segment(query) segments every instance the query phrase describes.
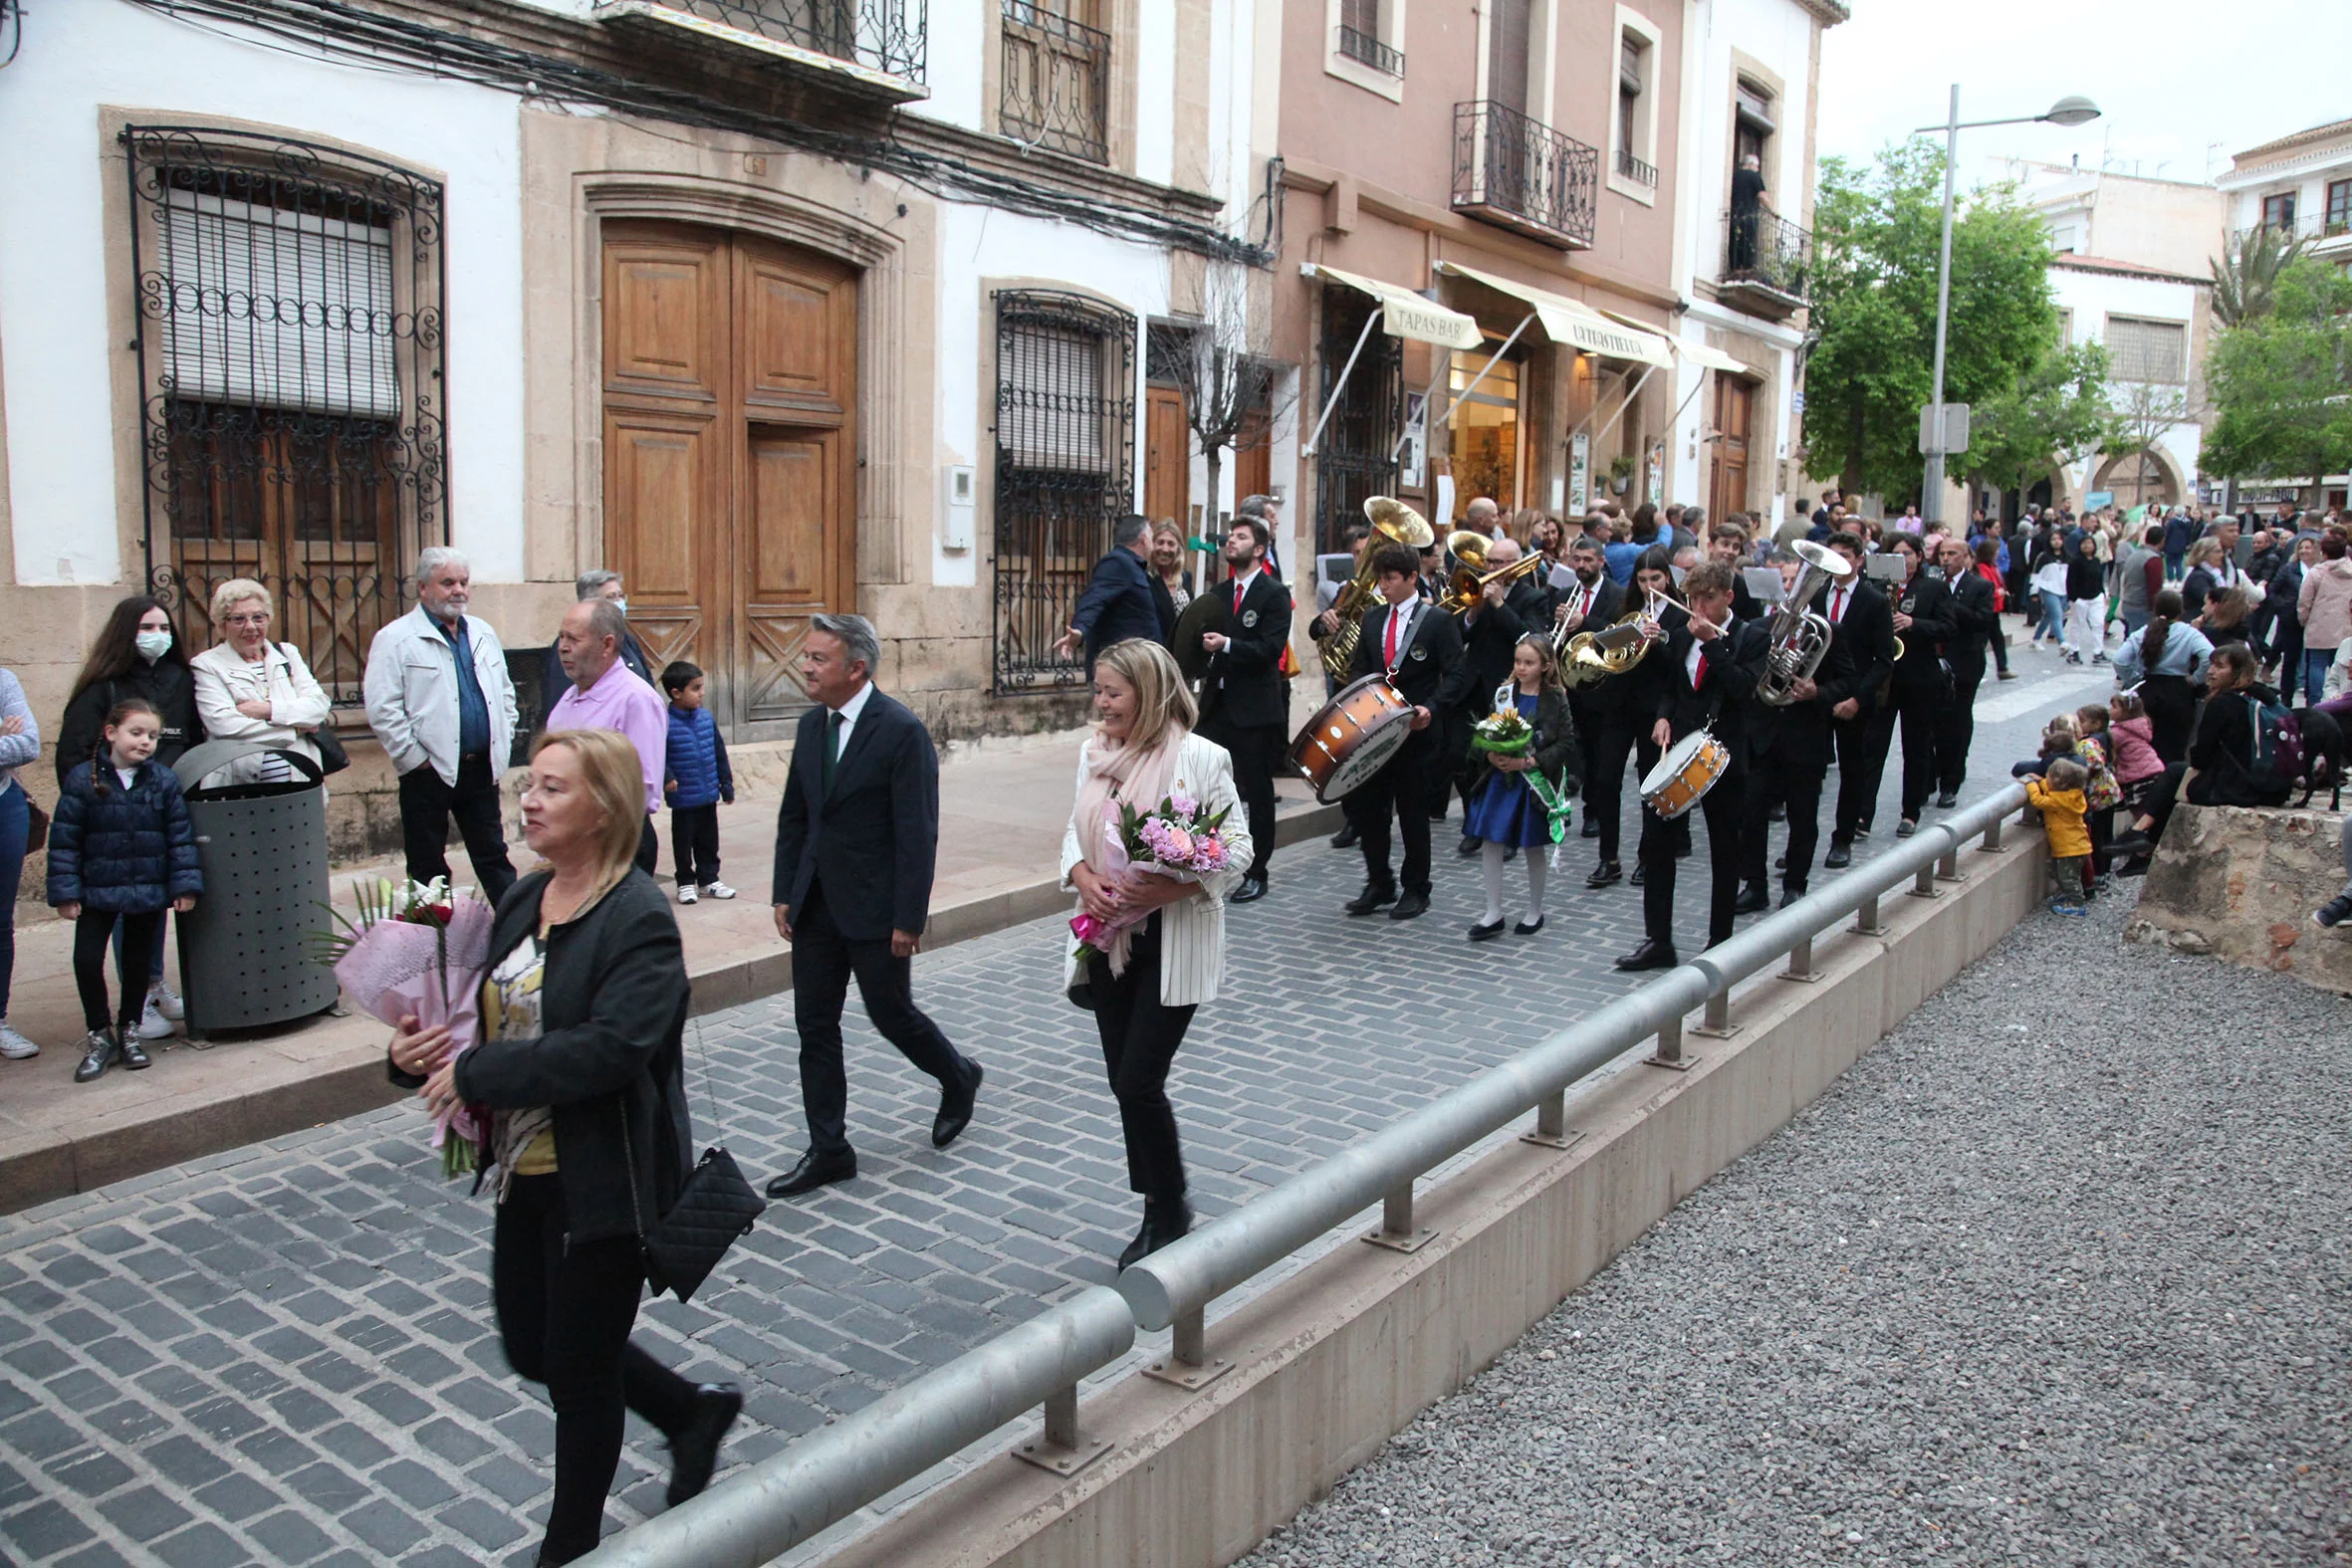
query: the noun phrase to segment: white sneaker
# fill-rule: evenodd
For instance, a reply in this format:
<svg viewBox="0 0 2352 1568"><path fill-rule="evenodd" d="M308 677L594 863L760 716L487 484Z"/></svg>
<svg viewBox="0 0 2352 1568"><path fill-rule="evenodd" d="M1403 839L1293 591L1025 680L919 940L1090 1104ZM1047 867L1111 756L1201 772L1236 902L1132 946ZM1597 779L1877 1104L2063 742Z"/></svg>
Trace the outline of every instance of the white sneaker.
<svg viewBox="0 0 2352 1568"><path fill-rule="evenodd" d="M140 1039L159 1039L171 1036L175 1030L174 1022L164 1012L156 996L150 993L145 1002L135 1032Z"/></svg>
<svg viewBox="0 0 2352 1568"><path fill-rule="evenodd" d="M692 885L684 885L677 888L677 902L681 905L692 905L699 901L697 889Z"/></svg>
<svg viewBox="0 0 2352 1568"><path fill-rule="evenodd" d="M40 1047L4 1021L0 1021L0 1058L20 1060L38 1056Z"/></svg>
<svg viewBox="0 0 2352 1568"><path fill-rule="evenodd" d="M176 1022L184 1019L184 1007L180 998L164 982L156 981L150 985L148 1001L150 1006L165 1018Z"/></svg>
<svg viewBox="0 0 2352 1568"><path fill-rule="evenodd" d="M738 896L737 890L721 881L715 881L702 888L702 892L712 898L720 900L732 900Z"/></svg>

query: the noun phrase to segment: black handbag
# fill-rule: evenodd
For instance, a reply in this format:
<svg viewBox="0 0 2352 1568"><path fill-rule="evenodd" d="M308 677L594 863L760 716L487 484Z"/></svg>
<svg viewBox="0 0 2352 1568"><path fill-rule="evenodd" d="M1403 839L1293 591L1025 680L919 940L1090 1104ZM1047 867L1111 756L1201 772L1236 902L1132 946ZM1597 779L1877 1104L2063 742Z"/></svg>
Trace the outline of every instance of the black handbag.
<svg viewBox="0 0 2352 1568"><path fill-rule="evenodd" d="M351 766L351 759L334 727L332 717L308 735L318 754L322 777L330 776L346 770ZM297 656L291 642L280 645L291 660Z"/></svg>
<svg viewBox="0 0 2352 1568"><path fill-rule="evenodd" d="M639 1229L639 1240L648 1280L656 1294L668 1289L683 1303L698 1290L738 1237L749 1232L768 1202L752 1187L722 1142L706 1149L669 1210L657 1218L651 1233ZM624 1105L620 1111L633 1211L640 1212ZM717 1106L704 1060L705 1086L716 1128ZM698 1056L701 1048L698 1020L694 1025Z"/></svg>

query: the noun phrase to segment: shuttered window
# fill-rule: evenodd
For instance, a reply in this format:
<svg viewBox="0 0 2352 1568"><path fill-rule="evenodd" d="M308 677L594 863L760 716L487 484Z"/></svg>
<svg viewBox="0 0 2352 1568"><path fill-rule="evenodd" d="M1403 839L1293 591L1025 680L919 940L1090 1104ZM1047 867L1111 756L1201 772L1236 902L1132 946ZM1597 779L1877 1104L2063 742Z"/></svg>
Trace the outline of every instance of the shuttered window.
<svg viewBox="0 0 2352 1568"><path fill-rule="evenodd" d="M1104 467L1103 338L1092 334L1036 328L1009 335L1000 415L1004 445L1018 466L1099 473Z"/></svg>
<svg viewBox="0 0 2352 1568"><path fill-rule="evenodd" d="M2106 343L2111 375L2117 380L2168 383L2180 383L2186 380L2186 328L2179 324L2110 316L2107 325Z"/></svg>

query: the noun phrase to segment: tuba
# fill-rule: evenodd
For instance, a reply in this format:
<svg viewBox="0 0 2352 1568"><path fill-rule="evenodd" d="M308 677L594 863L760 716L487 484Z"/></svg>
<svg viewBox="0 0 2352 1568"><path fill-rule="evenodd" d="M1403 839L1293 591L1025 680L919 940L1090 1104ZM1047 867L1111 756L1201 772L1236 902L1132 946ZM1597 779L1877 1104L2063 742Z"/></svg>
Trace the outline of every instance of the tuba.
<svg viewBox="0 0 2352 1568"><path fill-rule="evenodd" d="M1376 550L1367 548L1356 575L1342 585L1331 606L1332 631L1317 643L1319 655L1327 673L1341 674L1349 667L1360 632L1363 613L1375 596L1376 577L1371 563ZM1435 544L1434 532L1426 520L1407 504L1389 497L1375 496L1364 501L1362 510L1376 537L1421 550Z"/></svg>
<svg viewBox="0 0 2352 1568"><path fill-rule="evenodd" d="M1828 619L1808 607L1826 587L1853 575L1853 566L1838 553L1807 541L1797 541L1791 547L1803 563L1796 580L1775 610L1768 629L1768 646L1765 663L1757 685L1757 698L1767 705L1786 706L1794 701L1794 684L1811 677L1826 656L1834 629Z"/></svg>

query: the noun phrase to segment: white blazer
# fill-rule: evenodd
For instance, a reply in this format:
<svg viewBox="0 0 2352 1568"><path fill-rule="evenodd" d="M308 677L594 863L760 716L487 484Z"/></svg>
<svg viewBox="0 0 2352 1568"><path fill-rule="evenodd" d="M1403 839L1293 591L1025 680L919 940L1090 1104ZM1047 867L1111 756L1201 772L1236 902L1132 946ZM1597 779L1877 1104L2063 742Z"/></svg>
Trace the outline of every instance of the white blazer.
<svg viewBox="0 0 2352 1568"><path fill-rule="evenodd" d="M297 727L325 724L332 714L331 700L305 665L283 643L271 641L262 660L250 662L227 643L216 644L190 659L195 703L208 739L251 741L301 753L315 763L320 760L316 744ZM241 784L273 776L273 758L248 755L211 777ZM272 710L270 719L256 720L239 711L237 703L247 700L266 701Z"/></svg>
<svg viewBox="0 0 2352 1568"><path fill-rule="evenodd" d="M1223 748L1192 733L1181 744L1170 788L1199 800L1208 810L1227 809L1223 832L1229 847L1228 870L1202 878L1203 894L1162 907L1160 1002L1165 1006L1193 1006L1216 1000L1224 972L1225 900L1251 864L1253 850L1247 813L1237 794L1229 753ZM1075 893L1070 871L1083 859L1073 790L1073 807L1061 850L1060 867L1063 890ZM1080 984L1073 939L1063 927L1059 935L1064 951L1064 991ZM1084 753L1081 749L1078 778L1081 786L1085 778Z"/></svg>

